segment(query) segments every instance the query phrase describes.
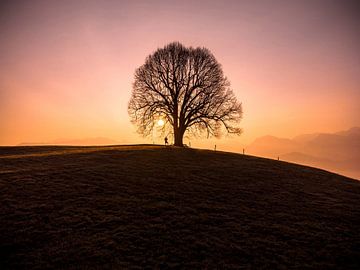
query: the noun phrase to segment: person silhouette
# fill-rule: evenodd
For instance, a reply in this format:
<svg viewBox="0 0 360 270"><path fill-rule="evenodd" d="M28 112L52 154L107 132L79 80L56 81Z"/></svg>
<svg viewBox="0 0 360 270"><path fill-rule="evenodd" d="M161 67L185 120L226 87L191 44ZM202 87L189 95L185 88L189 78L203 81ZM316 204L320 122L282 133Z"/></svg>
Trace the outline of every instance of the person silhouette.
<svg viewBox="0 0 360 270"><path fill-rule="evenodd" d="M168 145L168 138L166 137L164 138L165 144L166 145Z"/></svg>

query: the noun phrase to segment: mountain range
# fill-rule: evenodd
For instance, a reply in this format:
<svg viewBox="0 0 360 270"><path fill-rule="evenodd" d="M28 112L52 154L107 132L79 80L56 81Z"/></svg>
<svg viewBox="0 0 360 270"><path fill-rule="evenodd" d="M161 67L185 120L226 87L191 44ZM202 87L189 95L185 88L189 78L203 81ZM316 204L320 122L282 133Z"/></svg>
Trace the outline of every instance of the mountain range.
<svg viewBox="0 0 360 270"><path fill-rule="evenodd" d="M87 145L112 145L119 144L119 142L105 137L95 137L93 138L74 139L62 138L58 139L47 142L24 142L17 145L20 146L27 146L46 145L72 145L76 146Z"/></svg>
<svg viewBox="0 0 360 270"><path fill-rule="evenodd" d="M285 138L280 138L273 136L266 136L258 138L245 149L248 154L261 156L283 160L321 168L349 176L355 178L360 179L360 127L354 127L350 129L334 133L319 133L299 135L291 139Z"/></svg>

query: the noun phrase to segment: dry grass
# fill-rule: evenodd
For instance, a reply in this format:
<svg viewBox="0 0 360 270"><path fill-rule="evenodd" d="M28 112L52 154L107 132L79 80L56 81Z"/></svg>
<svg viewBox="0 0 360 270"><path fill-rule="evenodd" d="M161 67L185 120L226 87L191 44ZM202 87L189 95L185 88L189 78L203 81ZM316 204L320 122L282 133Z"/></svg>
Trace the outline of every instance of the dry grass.
<svg viewBox="0 0 360 270"><path fill-rule="evenodd" d="M275 268L360 269L360 182L313 168L272 160L221 152L153 146L81 147L0 147L0 269L15 268L147 268L235 268Z"/></svg>

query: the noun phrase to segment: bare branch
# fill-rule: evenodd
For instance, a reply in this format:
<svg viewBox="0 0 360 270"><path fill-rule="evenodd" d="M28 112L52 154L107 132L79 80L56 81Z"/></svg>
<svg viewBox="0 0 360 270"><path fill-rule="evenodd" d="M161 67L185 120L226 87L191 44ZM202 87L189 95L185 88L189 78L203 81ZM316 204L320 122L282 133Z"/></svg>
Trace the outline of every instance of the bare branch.
<svg viewBox="0 0 360 270"><path fill-rule="evenodd" d="M182 145L182 139L186 131L193 133L204 133L208 136L220 137L224 133L241 134L239 123L242 117L242 106L237 100L233 92L230 88L230 83L224 75L221 66L209 50L205 48L187 48L177 42L173 42L158 50L146 58L145 64L136 70L132 94L128 107L128 111L132 122L138 126L138 132L146 136L150 135L155 127L155 121L162 117L172 130L175 140L175 145Z"/></svg>

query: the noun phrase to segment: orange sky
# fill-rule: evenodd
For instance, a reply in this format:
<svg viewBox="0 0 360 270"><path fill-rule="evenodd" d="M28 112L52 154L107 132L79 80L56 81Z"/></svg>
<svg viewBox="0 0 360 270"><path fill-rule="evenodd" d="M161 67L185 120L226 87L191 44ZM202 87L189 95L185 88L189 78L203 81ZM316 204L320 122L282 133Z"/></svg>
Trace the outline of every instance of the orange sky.
<svg viewBox="0 0 360 270"><path fill-rule="evenodd" d="M158 48L172 41L179 41L187 46L204 46L210 49L221 64L239 100L243 102L244 116L242 123L244 135L232 139L192 141L192 146L211 147L216 143L220 149L237 151L257 137L270 134L282 137L290 137L304 133L337 131L360 125L360 24L352 1L284 1L184 1L9 1L0 3L0 145L14 145L24 142L46 142L62 138L76 139L94 137L107 137L123 143L153 142L140 138L130 124L127 109L135 69L144 63L145 57Z"/></svg>

